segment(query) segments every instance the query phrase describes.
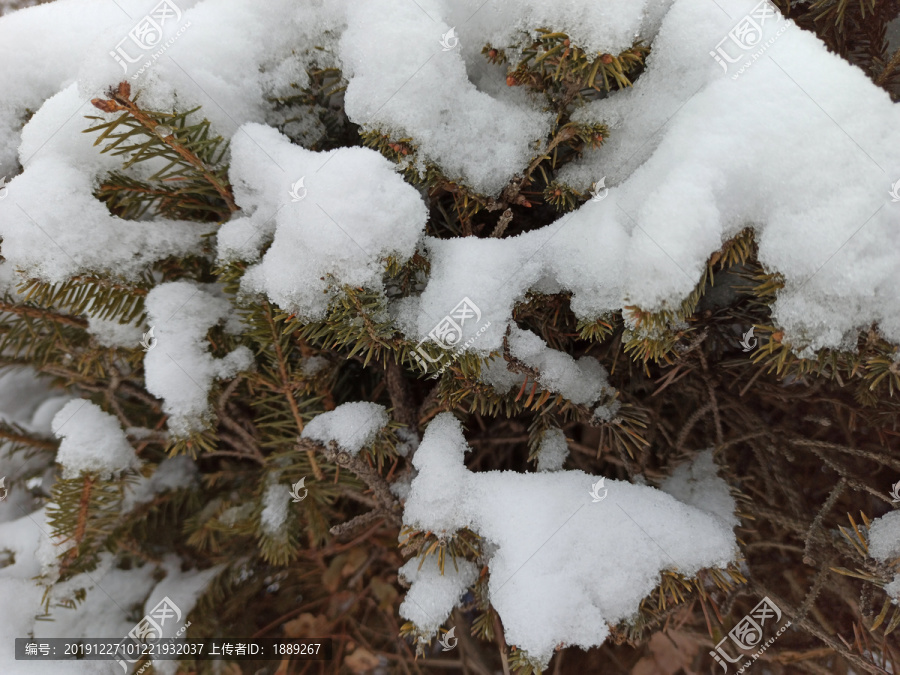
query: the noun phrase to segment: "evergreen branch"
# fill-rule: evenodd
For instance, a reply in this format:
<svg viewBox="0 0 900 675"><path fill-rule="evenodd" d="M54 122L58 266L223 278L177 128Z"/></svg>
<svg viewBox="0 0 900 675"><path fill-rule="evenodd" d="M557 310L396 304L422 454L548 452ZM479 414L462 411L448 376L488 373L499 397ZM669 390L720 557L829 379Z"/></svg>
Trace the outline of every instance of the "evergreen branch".
<svg viewBox="0 0 900 675"><path fill-rule="evenodd" d="M190 130L180 129L192 143L188 144L177 138L172 128L158 121L158 115L142 110L132 98L130 85L124 81L108 92L109 99L93 99L92 104L99 109L108 113L124 111L129 115L144 129L150 132L150 139L140 145L130 146L119 152L136 150L136 154L125 164L126 168L136 162L154 155L150 148L153 143L161 143L176 156L170 159L169 166L156 174L156 178L163 178L168 170L179 161L193 168L215 191L224 202L229 214L240 210L234 201L232 190L221 170L216 170L209 166L198 154L201 149L209 153L217 148L222 139L207 140L206 135L206 124L199 130ZM86 130L93 131L107 126L105 130L97 140L97 144L111 135L112 130L125 121L124 115L111 123ZM113 150L135 132L131 131L120 135L105 151ZM181 115L179 119L182 123L187 113Z"/></svg>
<svg viewBox="0 0 900 675"><path fill-rule="evenodd" d="M16 427L0 422L0 439L22 446L29 446L40 450L57 451L59 443L35 438L23 432L20 432Z"/></svg>
<svg viewBox="0 0 900 675"><path fill-rule="evenodd" d="M0 311L7 312L21 316L36 318L53 321L65 325L82 329L86 329L88 325L87 321L79 318L61 314L37 307L11 303L0 300Z"/></svg>
<svg viewBox="0 0 900 675"><path fill-rule="evenodd" d="M23 295L25 300L46 307L56 307L69 310L73 314L86 314L90 308L92 316L103 319L117 318L123 323L133 323L143 312L143 300L153 283L152 278L148 273L147 278L141 280L137 286L120 281L90 276L77 276L60 283L50 283L35 279L29 279L18 286L18 292Z"/></svg>
<svg viewBox="0 0 900 675"><path fill-rule="evenodd" d="M284 338L283 333L276 329L275 322L269 302L263 301L265 319L270 330L272 338L272 344L275 354L280 382L280 391L287 399L291 413L296 424L298 434L302 432L305 425L293 392L293 384L288 374L288 369L281 342ZM324 474L316 461L314 452L307 450L307 456L317 480L324 480Z"/></svg>
<svg viewBox="0 0 900 675"><path fill-rule="evenodd" d="M303 450L308 454L318 452L322 453L325 459L351 471L371 489L379 506L379 512L385 516L396 526L401 526L402 522L397 512L400 508L399 503L393 495L387 482L377 471L359 456L351 456L348 452L341 450L333 441L325 445L306 439L300 438L297 445L298 449Z"/></svg>

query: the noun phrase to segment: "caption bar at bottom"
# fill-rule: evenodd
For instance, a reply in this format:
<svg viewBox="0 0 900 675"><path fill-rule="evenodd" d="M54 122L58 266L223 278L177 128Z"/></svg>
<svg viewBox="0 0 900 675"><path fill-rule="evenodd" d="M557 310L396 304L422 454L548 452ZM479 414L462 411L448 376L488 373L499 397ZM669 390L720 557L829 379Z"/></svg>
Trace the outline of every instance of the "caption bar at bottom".
<svg viewBox="0 0 900 675"><path fill-rule="evenodd" d="M141 641L99 638L47 638L41 639L15 638L15 660L117 660L126 659L133 662L139 659L168 660L188 659L201 660L225 659L232 660L278 660L290 657L299 660L330 660L332 656L332 639L300 639L278 638L242 639L214 638L196 639L170 638L148 638Z"/></svg>

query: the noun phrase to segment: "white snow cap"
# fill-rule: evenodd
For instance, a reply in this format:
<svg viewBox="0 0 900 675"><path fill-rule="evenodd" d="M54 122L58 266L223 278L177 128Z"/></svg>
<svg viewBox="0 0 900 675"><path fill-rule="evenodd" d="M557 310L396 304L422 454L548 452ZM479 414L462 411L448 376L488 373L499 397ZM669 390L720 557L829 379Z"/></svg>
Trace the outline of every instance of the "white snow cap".
<svg viewBox="0 0 900 675"><path fill-rule="evenodd" d="M208 330L219 322L228 319L232 312L232 305L226 298L216 292L216 287L206 287L183 281L163 283L151 290L146 299L146 310L157 340L156 346L147 351L144 360L146 388L150 393L163 399L163 409L168 416L167 424L170 432L177 437L183 437L201 429L210 412L208 398L209 392L214 380L230 378L253 365L253 355L247 347L240 346L219 360L210 355L206 337Z"/></svg>
<svg viewBox="0 0 900 675"><path fill-rule="evenodd" d="M872 521L868 533L868 550L869 556L882 563L887 563L900 557L900 511L892 511ZM884 586L884 591L897 602L900 602L900 574L896 574L891 582Z"/></svg>
<svg viewBox="0 0 900 675"><path fill-rule="evenodd" d="M453 39L441 39L453 27L439 20L443 11L439 0L422 0L417 4L403 0L371 0L354 7L348 18L348 27L340 42L340 55L348 81L344 106L350 119L357 124L387 132L393 137L412 137L424 159L438 164L446 175L487 194L498 194L514 174L523 171L549 132L552 116L525 100L513 101L500 99L481 91L470 81L466 63L458 50L446 49ZM491 138L490 150L486 152L485 141ZM478 66L484 66L484 58L479 56Z"/></svg>
<svg viewBox="0 0 900 675"><path fill-rule="evenodd" d="M438 565L437 554L428 556L423 562L420 558L413 558L403 565L398 572L400 577L411 585L400 608L400 615L414 623L426 639L434 635L455 606L459 603L468 588L477 581L478 571L476 565L470 561L458 558L454 567L453 561L448 557L445 563L443 576Z"/></svg>
<svg viewBox="0 0 900 675"><path fill-rule="evenodd" d="M211 230L208 224L158 218L152 222L122 219L111 214L107 206L92 195L105 174L121 166L123 158L101 153L92 144L99 132L84 135L83 130L97 122L84 119L84 115L103 114L79 97L74 84L45 102L23 129L21 145L24 172L12 178L12 167L0 168L0 176L8 175L8 192L0 202L0 234L7 263L42 281L58 283L78 274L109 274L132 279L148 264L169 257L199 253L202 234Z"/></svg>
<svg viewBox="0 0 900 675"><path fill-rule="evenodd" d="M418 471L405 505L404 524L448 535L465 526L484 538L489 550L489 599L502 618L506 639L546 665L560 643L588 648L601 644L609 633L607 625L632 617L642 601L660 582L660 571L670 569L690 577L705 568L723 567L733 561L738 550L732 530L722 519L653 488L606 479L604 497L596 503L589 492L597 478L576 470L523 474L507 471L469 472L462 461L468 448L460 424L450 413L441 413L429 426L412 462ZM411 603L400 609L406 619L422 615ZM427 578L414 582L412 590L420 598L419 584L428 585ZM431 620L444 621L449 611Z"/></svg>
<svg viewBox="0 0 900 675"><path fill-rule="evenodd" d="M115 416L105 412L98 406L85 399L69 401L54 417L52 427L54 435L61 440L56 460L63 468L63 478L77 478L83 472L96 473L103 479L107 479L124 471L138 469L140 462Z"/></svg>
<svg viewBox="0 0 900 675"><path fill-rule="evenodd" d="M900 511L892 511L872 521L868 534L868 552L871 557L881 562L887 562L900 556Z"/></svg>
<svg viewBox="0 0 900 675"><path fill-rule="evenodd" d="M250 123L234 138L230 176L235 185L236 201L247 213L221 226L218 247L220 260L258 259L260 246L273 235L274 241L259 263L249 268L242 279L245 293L264 293L282 308L310 319L323 318L335 286L347 285L382 288L383 260L390 255L402 262L413 256L428 216L420 194L396 173L392 164L375 151L363 148L343 148L324 153L311 152L294 144L270 127Z"/></svg>
<svg viewBox="0 0 900 675"><path fill-rule="evenodd" d="M304 427L301 437L325 444L333 440L343 450L354 456L364 447L374 441L379 431L389 423L389 418L384 407L375 403L363 402L352 402L339 405L333 410L318 415Z"/></svg>

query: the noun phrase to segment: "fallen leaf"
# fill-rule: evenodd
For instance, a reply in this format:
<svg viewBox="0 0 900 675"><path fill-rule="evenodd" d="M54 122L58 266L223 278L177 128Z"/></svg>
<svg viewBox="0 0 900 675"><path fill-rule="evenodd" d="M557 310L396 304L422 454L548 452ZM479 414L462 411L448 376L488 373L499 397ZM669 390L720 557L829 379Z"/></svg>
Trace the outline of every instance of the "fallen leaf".
<svg viewBox="0 0 900 675"><path fill-rule="evenodd" d="M330 623L326 616L322 615L314 615L310 613L303 613L295 619L285 623L282 627L286 636L292 638L320 638L330 633Z"/></svg>
<svg viewBox="0 0 900 675"><path fill-rule="evenodd" d="M365 648L359 647L350 654L347 655L344 660L344 665L349 668L354 675L363 675L371 672L380 665L380 659Z"/></svg>

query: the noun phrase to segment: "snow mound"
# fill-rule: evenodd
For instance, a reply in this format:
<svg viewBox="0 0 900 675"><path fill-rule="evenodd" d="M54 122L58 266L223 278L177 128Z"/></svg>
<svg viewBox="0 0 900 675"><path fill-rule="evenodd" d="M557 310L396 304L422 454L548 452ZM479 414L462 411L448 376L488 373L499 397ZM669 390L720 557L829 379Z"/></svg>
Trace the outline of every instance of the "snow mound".
<svg viewBox="0 0 900 675"><path fill-rule="evenodd" d="M733 532L723 518L682 502L654 488L609 479L598 502L590 494L596 478L577 470L522 474L507 471L469 472L463 462L467 446L460 423L449 413L442 413L430 424L412 462L417 470L404 511L405 525L448 535L464 527L483 537L489 548L489 599L501 616L507 640L546 665L559 643L587 648L601 644L610 632L607 625L631 618L641 602L659 583L662 570L675 570L689 578L704 568L723 567L733 561L738 550ZM411 592L421 593L418 584L429 584L427 577L414 583ZM407 620L418 614L412 605L406 606ZM447 614L432 619L443 621Z"/></svg>
<svg viewBox="0 0 900 675"><path fill-rule="evenodd" d="M374 441L377 435L389 422L389 418L384 407L375 403L363 402L352 402L339 405L333 410L318 415L304 427L301 437L325 444L333 441L343 450L354 456L364 447Z"/></svg>
<svg viewBox="0 0 900 675"><path fill-rule="evenodd" d="M156 337L156 344L147 351L144 360L146 388L152 394L162 399L164 412L169 416L166 424L174 437L184 437L202 429L210 413L208 396L214 380L231 378L242 370L249 369L253 363L253 355L247 347L240 346L219 360L210 355L206 334L211 327L232 316L232 305L226 298L202 287L185 281L163 283L151 290L146 299L146 311Z"/></svg>
<svg viewBox="0 0 900 675"><path fill-rule="evenodd" d="M469 561L458 558L455 568L449 557L445 563L443 576L441 573L436 555L430 555L422 561L418 558L411 559L399 569L399 576L411 586L400 608L400 615L416 624L426 640L434 635L455 606L459 603L468 588L477 581L478 571L476 565Z"/></svg>
<svg viewBox="0 0 900 675"><path fill-rule="evenodd" d="M736 527L740 521L735 514L736 503L726 482L718 476L717 467L713 460L713 451L709 449L699 453L691 461L683 463L674 469L671 475L660 484L659 489L684 503L707 512L722 519L730 527Z"/></svg>
<svg viewBox="0 0 900 675"><path fill-rule="evenodd" d="M138 469L140 462L115 416L104 412L100 407L84 399L71 400L57 413L52 422L52 429L55 436L61 440L56 460L63 468L63 479L77 478L81 473L96 473L103 479L108 479L124 471Z"/></svg>
<svg viewBox="0 0 900 675"><path fill-rule="evenodd" d="M887 562L900 556L900 511L892 511L872 521L868 534L868 552L871 557L881 562Z"/></svg>
<svg viewBox="0 0 900 675"><path fill-rule="evenodd" d="M413 256L428 215L420 194L397 174L389 161L369 148L343 148L320 154L296 146L272 128L254 124L243 127L244 134L235 138L230 176L235 185L237 203L249 213L223 225L219 234L219 260L258 259L261 244L274 235L274 241L259 263L246 270L241 288L247 293L263 293L283 308L311 320L323 317L336 287L346 284L356 287L382 288L383 260L391 256L402 262Z"/></svg>
<svg viewBox="0 0 900 675"><path fill-rule="evenodd" d="M525 169L549 131L552 116L529 105L496 98L478 90L469 79L464 61L449 30L453 27L436 18L443 14L441 2L429 0L413 3L402 0L376 0L359 4L349 15L347 29L340 40L340 56L348 82L345 100L346 111L352 121L367 128L376 128L395 137L413 137L424 160L437 163L447 175L485 194L498 194L515 174ZM491 152L485 152L485 138L491 138Z"/></svg>

